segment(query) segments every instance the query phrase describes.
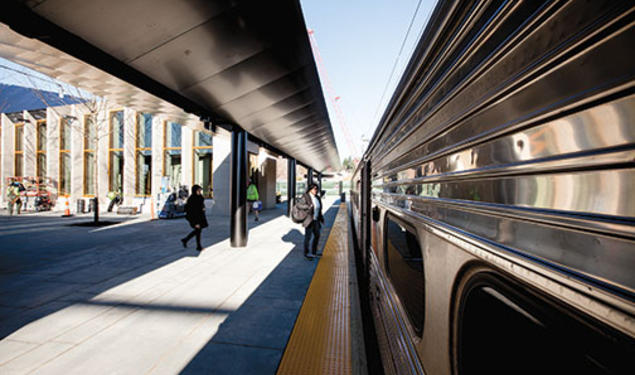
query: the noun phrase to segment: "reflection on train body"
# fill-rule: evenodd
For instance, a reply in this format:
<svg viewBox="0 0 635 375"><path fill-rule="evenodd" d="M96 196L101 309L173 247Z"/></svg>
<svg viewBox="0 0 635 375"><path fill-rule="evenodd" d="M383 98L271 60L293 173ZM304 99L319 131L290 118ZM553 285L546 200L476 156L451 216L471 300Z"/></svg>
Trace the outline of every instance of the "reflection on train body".
<svg viewBox="0 0 635 375"><path fill-rule="evenodd" d="M350 203L364 287L372 315L384 373L390 374L603 373L632 373L635 363L635 138L635 66L635 5L630 1L445 1L439 2L369 146L354 175Z"/></svg>

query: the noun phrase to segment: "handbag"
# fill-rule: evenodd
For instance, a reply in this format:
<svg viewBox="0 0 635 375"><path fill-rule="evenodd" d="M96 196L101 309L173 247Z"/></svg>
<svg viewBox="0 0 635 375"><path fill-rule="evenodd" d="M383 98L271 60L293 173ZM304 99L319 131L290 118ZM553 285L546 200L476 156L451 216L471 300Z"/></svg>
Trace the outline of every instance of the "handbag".
<svg viewBox="0 0 635 375"><path fill-rule="evenodd" d="M307 210L300 209L297 205L298 204L294 204L292 208L291 217L293 222L298 223L303 223L309 213ZM304 199L303 198L299 198L298 201L302 201L303 203Z"/></svg>
<svg viewBox="0 0 635 375"><path fill-rule="evenodd" d="M252 209L256 211L260 211L262 208L262 202L258 200L255 200L252 205Z"/></svg>

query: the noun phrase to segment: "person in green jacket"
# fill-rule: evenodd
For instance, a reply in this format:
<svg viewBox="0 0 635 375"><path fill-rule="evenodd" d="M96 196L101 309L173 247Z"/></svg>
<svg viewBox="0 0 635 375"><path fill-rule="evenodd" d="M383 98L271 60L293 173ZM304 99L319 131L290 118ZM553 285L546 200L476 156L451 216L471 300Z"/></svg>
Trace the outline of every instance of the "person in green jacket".
<svg viewBox="0 0 635 375"><path fill-rule="evenodd" d="M255 202L259 200L259 196L258 191L256 185L252 182L254 181L250 179L247 189L247 200L249 208L249 212L254 212L255 214L255 221L259 221L259 210L255 210L253 207L254 203Z"/></svg>
<svg viewBox="0 0 635 375"><path fill-rule="evenodd" d="M17 210L17 214L20 215L22 201L20 199L19 184L13 181L10 181L7 187L6 192L6 196L9 214L9 215L13 215L13 211L14 205Z"/></svg>

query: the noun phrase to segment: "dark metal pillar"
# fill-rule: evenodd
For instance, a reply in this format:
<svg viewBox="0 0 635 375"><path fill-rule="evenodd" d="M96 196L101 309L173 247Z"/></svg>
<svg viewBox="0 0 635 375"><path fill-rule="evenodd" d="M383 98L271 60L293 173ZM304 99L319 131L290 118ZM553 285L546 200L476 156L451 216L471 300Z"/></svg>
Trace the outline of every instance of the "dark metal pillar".
<svg viewBox="0 0 635 375"><path fill-rule="evenodd" d="M247 227L247 203L246 199L247 179L247 134L244 130L240 129L232 131L231 162L230 187L230 206L231 212L230 235L230 241L231 247L243 247L247 245L248 236Z"/></svg>
<svg viewBox="0 0 635 375"><path fill-rule="evenodd" d="M318 186L318 190L319 194L321 194L322 188L322 173L318 173L317 182Z"/></svg>
<svg viewBox="0 0 635 375"><path fill-rule="evenodd" d="M291 218L292 208L293 210L294 199L296 195L296 160L289 157L288 162L288 168L287 172L288 176L287 183L287 216Z"/></svg>
<svg viewBox="0 0 635 375"><path fill-rule="evenodd" d="M312 182L313 184L313 176L314 172L313 168L308 168L307 171L307 190Z"/></svg>

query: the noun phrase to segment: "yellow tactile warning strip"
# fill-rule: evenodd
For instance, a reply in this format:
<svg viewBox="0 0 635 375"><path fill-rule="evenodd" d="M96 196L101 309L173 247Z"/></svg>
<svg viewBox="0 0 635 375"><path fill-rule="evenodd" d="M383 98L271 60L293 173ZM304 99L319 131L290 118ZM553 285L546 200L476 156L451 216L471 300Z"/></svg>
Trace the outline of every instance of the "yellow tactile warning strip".
<svg viewBox="0 0 635 375"><path fill-rule="evenodd" d="M341 204L324 248L323 255L315 272L280 364L277 374L352 374L351 355L349 284L348 247L348 224L345 204Z"/></svg>

